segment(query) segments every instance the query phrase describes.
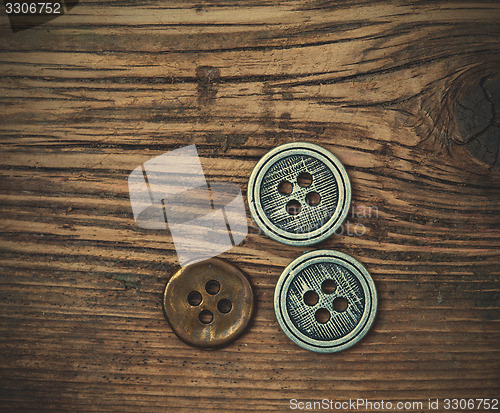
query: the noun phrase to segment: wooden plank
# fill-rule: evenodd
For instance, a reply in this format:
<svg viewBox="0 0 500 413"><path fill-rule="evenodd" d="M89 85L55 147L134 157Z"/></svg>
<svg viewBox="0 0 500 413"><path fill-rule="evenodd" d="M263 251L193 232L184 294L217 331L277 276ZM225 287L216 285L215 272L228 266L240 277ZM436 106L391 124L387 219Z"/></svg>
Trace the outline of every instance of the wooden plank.
<svg viewBox="0 0 500 413"><path fill-rule="evenodd" d="M425 402L406 411L428 411L428 399L447 398L499 398L500 160L498 156L500 92L500 6L494 2L407 2L306 0L287 2L150 2L84 2L44 25L12 34L6 15L0 19L1 107L0 220L0 405L3 411L51 410L56 411L289 411L291 398L302 401L358 399ZM286 247L263 236L248 215L249 233L243 244L222 255L247 273L256 294L256 316L247 333L225 349L207 352L188 347L176 338L162 315L161 300L164 285L178 264L170 231L144 230L134 224L128 197L127 176L137 166L157 155L188 144L196 144L207 180L236 182L246 196L246 183L256 161L275 145L295 141L315 142L332 151L345 165L353 186L353 208L341 233L317 245L349 253L366 265L376 283L381 304L372 332L355 347L333 356L310 353L295 346L281 332L275 318L272 303L275 283L284 267L307 248Z"/></svg>

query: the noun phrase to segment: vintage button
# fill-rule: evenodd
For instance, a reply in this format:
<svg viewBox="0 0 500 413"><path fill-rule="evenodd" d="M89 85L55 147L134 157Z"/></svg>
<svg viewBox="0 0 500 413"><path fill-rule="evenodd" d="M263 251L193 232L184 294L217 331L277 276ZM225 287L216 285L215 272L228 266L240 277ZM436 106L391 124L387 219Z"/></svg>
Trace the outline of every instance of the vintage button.
<svg viewBox="0 0 500 413"><path fill-rule="evenodd" d="M302 246L315 244L327 238L341 225L349 210L351 199L351 185L345 168L333 154L318 145L300 142L281 145L268 152L255 166L250 177L248 187L248 202L252 217L261 230L270 237L285 244Z"/></svg>
<svg viewBox="0 0 500 413"><path fill-rule="evenodd" d="M232 341L242 333L247 326L251 318L253 310L253 294L251 286L244 274L236 267L220 259L213 258L204 261L195 263L182 268L171 277L165 288L163 301L164 313L172 329L177 336L188 344L198 347L210 348L219 347Z"/></svg>
<svg viewBox="0 0 500 413"><path fill-rule="evenodd" d="M318 250L305 253L289 264L279 278L274 294L274 308L278 322L285 334L299 346L312 351L325 353L338 352L354 345L367 333L373 323L377 308L377 295L374 283L368 271L355 259L343 253L329 250Z"/></svg>

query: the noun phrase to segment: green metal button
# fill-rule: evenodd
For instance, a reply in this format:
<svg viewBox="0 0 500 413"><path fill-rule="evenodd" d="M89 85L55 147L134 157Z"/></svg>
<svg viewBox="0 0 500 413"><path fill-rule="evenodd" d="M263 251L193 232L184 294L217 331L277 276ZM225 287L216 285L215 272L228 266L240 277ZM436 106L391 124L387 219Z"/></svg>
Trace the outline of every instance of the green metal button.
<svg viewBox="0 0 500 413"><path fill-rule="evenodd" d="M305 253L296 259L285 268L277 283L274 298L274 308L279 325L287 336L299 346L312 351L324 353L338 352L354 345L368 332L374 321L377 309L377 292L372 278L364 266L352 257L340 252L328 250L318 250Z"/></svg>
<svg viewBox="0 0 500 413"><path fill-rule="evenodd" d="M349 210L351 199L351 186L346 170L338 159L331 153L318 145L300 142L281 145L268 152L255 166L250 177L248 187L248 203L253 219L266 235L285 244L301 246L315 244L329 237L341 225Z"/></svg>

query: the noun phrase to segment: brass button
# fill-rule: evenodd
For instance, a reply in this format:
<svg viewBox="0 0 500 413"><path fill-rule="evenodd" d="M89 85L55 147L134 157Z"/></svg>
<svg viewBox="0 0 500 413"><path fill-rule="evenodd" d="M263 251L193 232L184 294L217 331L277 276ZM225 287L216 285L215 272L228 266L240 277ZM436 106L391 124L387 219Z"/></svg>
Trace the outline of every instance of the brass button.
<svg viewBox="0 0 500 413"><path fill-rule="evenodd" d="M214 258L189 265L181 269L172 276L165 287L163 302L165 315L174 333L182 340L188 344L198 347L210 348L222 346L236 339L246 328L251 318L253 310L253 293L250 283L243 273L236 267L219 259Z"/></svg>

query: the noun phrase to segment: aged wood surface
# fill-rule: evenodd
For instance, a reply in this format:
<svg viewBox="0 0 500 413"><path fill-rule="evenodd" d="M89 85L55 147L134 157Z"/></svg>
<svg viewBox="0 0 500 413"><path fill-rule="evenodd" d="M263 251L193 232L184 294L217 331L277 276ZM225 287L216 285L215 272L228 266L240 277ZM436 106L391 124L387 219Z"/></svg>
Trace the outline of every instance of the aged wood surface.
<svg viewBox="0 0 500 413"><path fill-rule="evenodd" d="M0 410L5 411L289 411L289 399L306 400L365 398L370 400L423 401L424 405L406 411L428 411L426 400L451 398L499 398L500 381L499 280L500 220L499 116L500 104L500 6L498 2L297 1L286 2L168 1L83 1L65 15L37 27L12 34L5 13L1 18L1 119ZM321 355L302 350L286 338L277 325L272 306L273 288L284 266L308 248L287 247L260 235L247 216L251 231L243 244L222 255L247 273L256 294L256 317L246 334L224 349L204 352L185 345L172 332L160 309L163 286L178 264L169 232L141 229L133 223L126 178L133 169L151 157L190 143L197 145L208 181L234 181L246 192L247 179L256 161L275 145L295 141L315 142L332 151L345 165L353 185L353 209L342 233L318 245L348 253L364 263L376 282L380 300L378 316L370 334L356 346L339 354Z"/></svg>

